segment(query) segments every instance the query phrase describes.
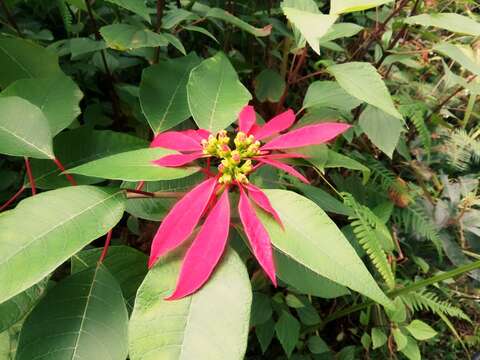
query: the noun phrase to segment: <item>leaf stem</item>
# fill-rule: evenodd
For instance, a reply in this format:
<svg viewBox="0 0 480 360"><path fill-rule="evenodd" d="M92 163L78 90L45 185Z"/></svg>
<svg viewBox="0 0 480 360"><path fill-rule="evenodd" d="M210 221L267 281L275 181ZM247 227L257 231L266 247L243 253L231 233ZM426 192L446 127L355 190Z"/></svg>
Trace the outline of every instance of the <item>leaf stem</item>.
<svg viewBox="0 0 480 360"><path fill-rule="evenodd" d="M0 212L2 212L4 210L14 202L26 189L23 185L14 195L1 206L0 207Z"/></svg>
<svg viewBox="0 0 480 360"><path fill-rule="evenodd" d="M107 254L109 246L110 245L113 231L113 229L112 229L110 230L109 230L106 236L105 244L104 245L103 250L99 259L99 263L103 263L104 260Z"/></svg>
<svg viewBox="0 0 480 360"><path fill-rule="evenodd" d="M131 189L126 189L126 197L129 199L134 199L155 198L176 198L181 197L186 194L185 193L185 192L148 192Z"/></svg>
<svg viewBox="0 0 480 360"><path fill-rule="evenodd" d="M56 165L60 171L64 174L67 179L71 184L71 185L76 186L77 184L75 180L72 175L66 172L65 168L58 158L54 158L53 160Z"/></svg>
<svg viewBox="0 0 480 360"><path fill-rule="evenodd" d="M162 24L163 12L164 14L165 1L163 0L157 0L156 5L156 25L155 32L160 33L161 28ZM160 48L159 46L155 48L153 63L156 64L158 63L160 54Z"/></svg>
<svg viewBox="0 0 480 360"><path fill-rule="evenodd" d="M35 182L31 169L30 162L28 158L29 157L24 157L25 163L26 171L29 181L31 188L32 196L36 195L36 187Z"/></svg>

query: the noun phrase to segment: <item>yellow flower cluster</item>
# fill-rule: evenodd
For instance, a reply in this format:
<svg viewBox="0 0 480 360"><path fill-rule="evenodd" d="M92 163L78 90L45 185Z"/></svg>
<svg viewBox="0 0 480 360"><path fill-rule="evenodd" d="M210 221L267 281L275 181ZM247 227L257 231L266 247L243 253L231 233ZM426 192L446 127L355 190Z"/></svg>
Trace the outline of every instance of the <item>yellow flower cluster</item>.
<svg viewBox="0 0 480 360"><path fill-rule="evenodd" d="M203 154L210 155L219 158L220 162L218 169L221 174L219 179L219 183L228 184L235 180L242 183L248 183L247 175L251 172L253 168L251 158L260 153L259 149L261 144L251 135L247 136L244 132L238 132L232 143L230 138L225 130L221 130L216 136L210 135L208 139L202 140ZM232 151L231 145L236 146Z"/></svg>

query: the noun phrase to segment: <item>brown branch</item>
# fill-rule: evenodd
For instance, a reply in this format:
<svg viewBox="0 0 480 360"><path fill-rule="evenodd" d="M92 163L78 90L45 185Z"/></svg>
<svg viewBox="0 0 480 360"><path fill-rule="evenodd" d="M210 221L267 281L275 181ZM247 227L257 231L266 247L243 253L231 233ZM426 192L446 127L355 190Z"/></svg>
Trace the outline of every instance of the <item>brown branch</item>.
<svg viewBox="0 0 480 360"><path fill-rule="evenodd" d="M163 0L157 0L156 5L156 26L155 30L158 34L160 32L162 24L163 12L164 14L165 1ZM160 54L160 47L156 47L154 55L153 63L156 64L158 63Z"/></svg>

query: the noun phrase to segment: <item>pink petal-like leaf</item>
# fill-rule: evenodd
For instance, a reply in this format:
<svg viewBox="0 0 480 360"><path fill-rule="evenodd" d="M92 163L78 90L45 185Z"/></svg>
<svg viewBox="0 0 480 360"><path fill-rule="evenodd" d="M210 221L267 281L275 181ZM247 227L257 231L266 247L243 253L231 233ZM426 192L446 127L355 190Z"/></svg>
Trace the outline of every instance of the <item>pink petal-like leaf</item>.
<svg viewBox="0 0 480 360"><path fill-rule="evenodd" d="M253 252L259 263L275 286L277 285L275 271L275 267L273 259L273 252L270 237L264 226L258 218L247 196L241 186L239 186L240 192L240 198L238 208L241 221Z"/></svg>
<svg viewBox="0 0 480 360"><path fill-rule="evenodd" d="M153 161L154 164L165 167L179 167L183 166L204 156L202 152L186 154L177 154L167 155L157 160Z"/></svg>
<svg viewBox="0 0 480 360"><path fill-rule="evenodd" d="M177 202L164 219L161 224L153 240L151 248L149 263L149 267L152 267L159 257L176 248L190 236L205 210L215 189L217 182L217 178L211 178L198 185Z"/></svg>
<svg viewBox="0 0 480 360"><path fill-rule="evenodd" d="M249 133L253 125L255 124L256 120L256 114L253 106L247 105L241 111L239 115L239 130L247 134Z"/></svg>
<svg viewBox="0 0 480 360"><path fill-rule="evenodd" d="M262 147L261 150L273 150L293 148L325 143L333 139L347 130L352 126L342 123L319 123L321 124L310 125L291 131L274 139Z"/></svg>
<svg viewBox="0 0 480 360"><path fill-rule="evenodd" d="M149 147L160 147L180 151L198 151L202 149L201 142L201 138L199 141L186 132L173 131L169 131L158 134L151 143Z"/></svg>
<svg viewBox="0 0 480 360"><path fill-rule="evenodd" d="M185 256L175 290L166 300L180 299L193 293L203 286L209 278L223 253L227 242L230 222L230 207L228 191L224 191L222 195L207 217L202 227Z"/></svg>
<svg viewBox="0 0 480 360"><path fill-rule="evenodd" d="M200 143L204 139L208 139L209 135L211 134L208 130L202 129L192 130L194 129L188 129L190 130L186 130L182 131L182 133L192 138Z"/></svg>
<svg viewBox="0 0 480 360"><path fill-rule="evenodd" d="M295 120L295 113L290 109L276 116L267 122L261 127L257 129L252 133L257 140L261 140L270 136L274 135L291 127Z"/></svg>
<svg viewBox="0 0 480 360"><path fill-rule="evenodd" d="M280 159L299 158L308 158L309 156L304 154L294 153L276 153L278 154L273 154L261 155L257 157L254 158L258 159L262 158L271 159Z"/></svg>
<svg viewBox="0 0 480 360"><path fill-rule="evenodd" d="M278 214L271 204L268 198L261 189L257 187L252 184L246 184L245 187L248 191L249 197L260 207L265 211L271 214L283 229L284 228L283 224Z"/></svg>
<svg viewBox="0 0 480 360"><path fill-rule="evenodd" d="M276 160L265 158L261 158L257 160L259 161L272 166L280 169L288 173L293 176L297 177L299 179L303 182L309 184L309 181L299 172L291 166Z"/></svg>

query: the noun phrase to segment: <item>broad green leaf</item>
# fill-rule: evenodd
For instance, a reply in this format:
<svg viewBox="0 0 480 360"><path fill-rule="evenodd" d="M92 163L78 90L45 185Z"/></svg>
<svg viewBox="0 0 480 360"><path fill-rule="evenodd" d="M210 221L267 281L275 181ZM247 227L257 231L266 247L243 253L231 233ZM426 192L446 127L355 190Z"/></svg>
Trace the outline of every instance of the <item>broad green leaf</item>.
<svg viewBox="0 0 480 360"><path fill-rule="evenodd" d="M327 68L328 72L333 75L341 87L349 94L367 103L376 107L397 118L402 119L401 115L396 108L385 84L375 68L370 63L362 62L350 62L348 63L333 65Z"/></svg>
<svg viewBox="0 0 480 360"><path fill-rule="evenodd" d="M374 350L381 347L386 343L388 339L384 332L381 328L375 327L371 329L372 349L374 349Z"/></svg>
<svg viewBox="0 0 480 360"><path fill-rule="evenodd" d="M420 340L426 340L431 338L435 336L437 333L434 329L427 324L420 320L414 319L410 324L406 326L406 328L415 339Z"/></svg>
<svg viewBox="0 0 480 360"><path fill-rule="evenodd" d="M393 301L394 306L390 309L386 309L386 313L389 319L393 322L398 323L402 323L406 321L407 315L407 310L405 305L401 298L402 297L396 297Z"/></svg>
<svg viewBox="0 0 480 360"><path fill-rule="evenodd" d="M16 38L11 38L4 36L0 36L0 69L3 69L0 75L0 88L5 88L15 81L21 79L43 77L49 77L57 74L61 72L58 62L58 58L55 54L36 44L27 40Z"/></svg>
<svg viewBox="0 0 480 360"><path fill-rule="evenodd" d="M0 333L6 331L25 317L35 305L44 293L47 287L48 279L46 278L7 301L0 304Z"/></svg>
<svg viewBox="0 0 480 360"><path fill-rule="evenodd" d="M163 33L162 35L165 37L168 42L184 55L186 55L186 51L182 43L179 39L179 38L169 33Z"/></svg>
<svg viewBox="0 0 480 360"><path fill-rule="evenodd" d="M432 26L458 33L476 36L480 36L480 23L472 19L472 18L455 13L436 13L432 14L423 14L410 17L404 20L405 23L426 26Z"/></svg>
<svg viewBox="0 0 480 360"><path fill-rule="evenodd" d="M320 354L324 353L329 352L329 348L326 342L319 336L312 336L308 338L307 343L308 349L314 354Z"/></svg>
<svg viewBox="0 0 480 360"><path fill-rule="evenodd" d="M144 0L106 0L109 2L115 4L132 12L135 13L140 16L148 22L150 23L150 19L149 10L146 5Z"/></svg>
<svg viewBox="0 0 480 360"><path fill-rule="evenodd" d="M391 2L394 0L330 0L330 14L342 14L352 12L360 11L368 9L386 4Z"/></svg>
<svg viewBox="0 0 480 360"><path fill-rule="evenodd" d="M52 146L52 137L49 124L43 113L38 107L23 99L15 96L10 97L0 97L0 154L5 154L15 156L23 156L42 159L53 159L54 157Z"/></svg>
<svg viewBox="0 0 480 360"><path fill-rule="evenodd" d="M105 40L109 48L123 51L147 47L167 46L169 42L163 35L154 32L149 29L127 24L115 24L109 25L100 28L100 33Z"/></svg>
<svg viewBox="0 0 480 360"><path fill-rule="evenodd" d="M183 57L159 62L159 64L148 67L143 71L142 80L140 86L140 101L142 109L153 131L157 133L167 130L182 122L190 117L190 110L188 104L186 87L191 70L201 62L196 53L192 53L187 56Z"/></svg>
<svg viewBox="0 0 480 360"><path fill-rule="evenodd" d="M402 333L402 331L398 328L393 328L392 330L392 334L394 339L397 346L397 350L402 351L407 345L408 341L408 337Z"/></svg>
<svg viewBox="0 0 480 360"><path fill-rule="evenodd" d="M131 247L125 246L110 246L106 257L103 264L116 279L122 289L123 295L128 305L133 306L136 293L139 287L146 275L148 270L147 268L148 258L145 254ZM76 254L71 258L71 268L72 274L85 270L90 267L94 267L98 261L103 250L102 248L96 248L83 251Z"/></svg>
<svg viewBox="0 0 480 360"><path fill-rule="evenodd" d="M352 213L351 209L347 207L340 201L336 198L331 195L327 192L317 187L302 183L299 182L294 185L298 189L308 198L313 201L321 208L325 211L348 216Z"/></svg>
<svg viewBox="0 0 480 360"><path fill-rule="evenodd" d="M269 69L265 69L254 79L255 93L258 100L262 102L268 101L271 102L278 102L281 98L286 88L285 80L276 71Z"/></svg>
<svg viewBox="0 0 480 360"><path fill-rule="evenodd" d="M76 359L101 359L122 360L126 359L128 352L128 314L120 287L116 280L101 263L93 267L72 275L59 283L52 289L47 294L35 308L24 323L20 336L16 359L20 360L45 359L55 360Z"/></svg>
<svg viewBox="0 0 480 360"><path fill-rule="evenodd" d="M210 360L242 360L246 349L249 325L251 300L252 296L248 274L244 265L234 250L228 250L212 276L202 289L190 296L180 300L170 301L163 300L174 290L183 256L177 252L161 260L155 267L151 269L139 290L130 323L129 336L131 360L181 359Z"/></svg>
<svg viewBox="0 0 480 360"><path fill-rule="evenodd" d="M275 326L275 330L277 337L281 344L284 350L288 357L290 357L299 339L300 333L300 324L296 318L286 311L282 311L282 312Z"/></svg>
<svg viewBox="0 0 480 360"><path fill-rule="evenodd" d="M327 168L344 168L361 171L363 176L363 181L365 184L368 180L371 172L370 169L357 161L349 157L329 149L327 149L327 159L322 169Z"/></svg>
<svg viewBox="0 0 480 360"><path fill-rule="evenodd" d="M285 231L269 216L261 211L257 211L270 236L273 244L276 249L308 268L312 271L337 283L350 288L388 307L392 306L391 302L381 290L353 248L332 220L327 216L323 210L310 200L291 191L279 190L264 190L285 226Z"/></svg>
<svg viewBox="0 0 480 360"><path fill-rule="evenodd" d="M399 351L401 352L410 360L421 360L422 358L417 342L411 337L407 336L407 344Z"/></svg>
<svg viewBox="0 0 480 360"><path fill-rule="evenodd" d="M197 32L203 34L207 36L213 40L217 43L219 43L215 36L212 33L205 29L201 27L192 25L188 25L181 27L186 30L191 31Z"/></svg>
<svg viewBox="0 0 480 360"><path fill-rule="evenodd" d="M188 102L191 113L195 121L199 127L215 132L224 129L236 120L239 113L252 97L249 92L238 79L238 75L225 54L219 52L215 56L205 60L199 65L191 71L187 86Z"/></svg>
<svg viewBox="0 0 480 360"><path fill-rule="evenodd" d="M270 344L273 339L275 331L275 324L272 318L270 318L266 323L258 325L255 328L255 334L260 344L263 354L267 350Z"/></svg>
<svg viewBox="0 0 480 360"><path fill-rule="evenodd" d="M336 15L326 15L319 13L306 11L291 7L283 6L282 9L288 20L298 29L301 34L316 53L320 55L320 46L319 42L320 38L324 36L332 25L337 20L338 16Z"/></svg>
<svg viewBox="0 0 480 360"><path fill-rule="evenodd" d="M302 293L320 297L323 298L334 298L351 293L348 289L318 274L302 264L279 251L275 251L275 260L277 275L281 280L292 286L297 290Z"/></svg>
<svg viewBox="0 0 480 360"><path fill-rule="evenodd" d="M449 57L460 64L464 68L480 77L480 57L476 51L469 45L454 44L443 42L438 44L433 47L434 50L444 55Z"/></svg>
<svg viewBox="0 0 480 360"><path fill-rule="evenodd" d="M395 149L398 143L401 134L404 130L403 122L397 118L388 114L381 110L372 106L368 106L362 113L359 119L359 124L372 143L385 153L388 157L392 158Z"/></svg>
<svg viewBox="0 0 480 360"><path fill-rule="evenodd" d="M360 105L362 101L353 96L349 95L336 81L315 81L309 85L308 89L303 101L302 109L305 109L313 107L324 107L342 110L348 112Z"/></svg>
<svg viewBox="0 0 480 360"><path fill-rule="evenodd" d="M69 45L71 54L71 59L74 60L79 58L86 54L105 49L107 48L106 43L103 41L94 40L89 38L73 38L68 40Z"/></svg>
<svg viewBox="0 0 480 360"><path fill-rule="evenodd" d="M54 136L70 125L73 121L81 112L79 105L83 95L76 83L70 78L62 74L57 75L49 78L22 79L15 82L7 88L0 94L2 97L17 96L22 98L30 102L40 108L49 123L51 134Z"/></svg>
<svg viewBox="0 0 480 360"><path fill-rule="evenodd" d="M332 25L325 35L320 38L320 44L338 39L344 37L350 37L355 35L363 29L363 27L354 23L338 23Z"/></svg>
<svg viewBox="0 0 480 360"><path fill-rule="evenodd" d="M0 260L0 281L3 285L0 290L0 304L30 287L41 280L84 246L106 233L121 219L125 206L125 197L122 191L106 188L99 188L88 186L76 186L42 193L24 200L14 209L0 216L0 252L3 256Z"/></svg>
<svg viewBox="0 0 480 360"><path fill-rule="evenodd" d="M253 291L253 299L251 309L250 323L250 327L259 325L264 323L268 321L271 317L273 312L272 307L271 298L263 293Z"/></svg>
<svg viewBox="0 0 480 360"><path fill-rule="evenodd" d="M160 148L145 148L121 153L109 156L96 160L87 163L68 170L69 173L105 179L109 179L129 181L144 181L169 180L186 177L198 171L198 167L172 168L162 167L153 163L153 161L169 154L177 153L173 151Z"/></svg>
<svg viewBox="0 0 480 360"><path fill-rule="evenodd" d="M309 13L317 14L321 14L319 10L318 5L314 0L285 0L281 2L281 7L292 8ZM294 49L304 48L306 44L306 40L302 35L300 31L296 26L292 24L292 28L294 36L295 43L294 44Z"/></svg>
<svg viewBox="0 0 480 360"><path fill-rule="evenodd" d="M166 12L162 19L162 29L171 29L178 25L184 21L189 20L198 20L198 16L195 14L182 8L174 8L167 12Z"/></svg>
<svg viewBox="0 0 480 360"><path fill-rule="evenodd" d="M93 130L87 127L83 127L74 130L61 133L55 137L53 144L55 154L61 161L66 169L83 164L90 161L118 153L144 148L148 146L148 142L142 139L123 133L115 132L107 130L103 131ZM37 188L48 189L53 189L70 185L67 179L61 175L61 172L51 160L43 160L33 159L30 161ZM75 178L78 184L85 185L94 184L103 181L101 179L77 175ZM29 186L27 178L24 186Z"/></svg>
<svg viewBox="0 0 480 360"><path fill-rule="evenodd" d="M257 28L247 23L239 18L224 10L219 8L212 8L204 15L208 18L213 18L221 20L231 24L255 36L260 37L270 36L272 26L268 25L262 28Z"/></svg>

